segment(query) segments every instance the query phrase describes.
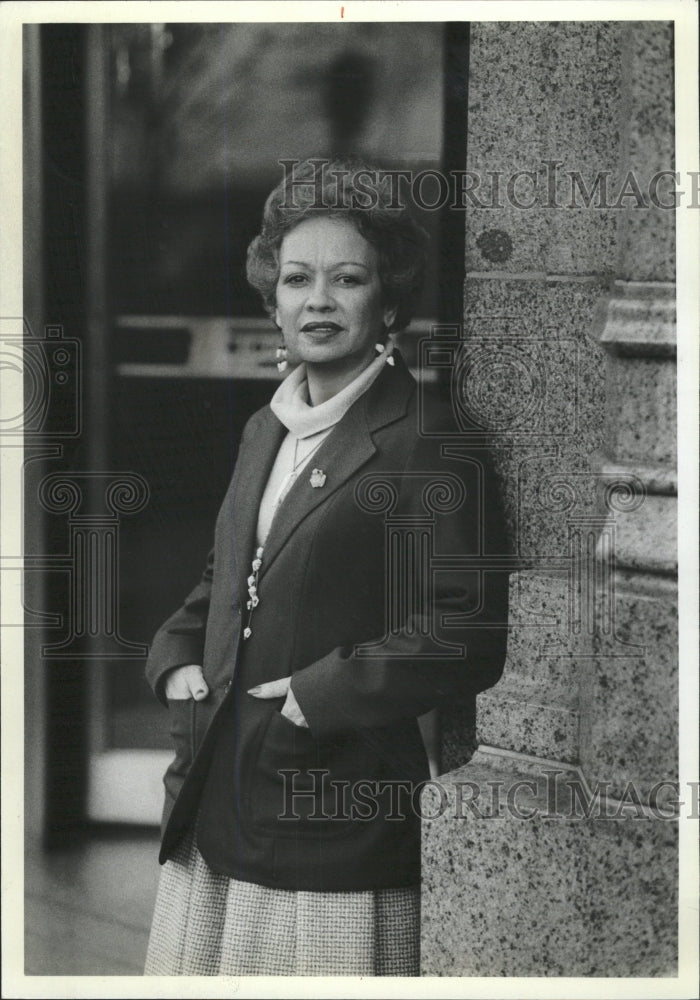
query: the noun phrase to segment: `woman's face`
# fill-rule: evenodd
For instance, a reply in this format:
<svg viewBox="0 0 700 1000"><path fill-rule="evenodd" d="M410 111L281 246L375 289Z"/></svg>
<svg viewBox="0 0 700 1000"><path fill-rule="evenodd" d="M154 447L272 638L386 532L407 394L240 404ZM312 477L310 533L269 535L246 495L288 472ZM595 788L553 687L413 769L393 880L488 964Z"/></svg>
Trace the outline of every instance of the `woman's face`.
<svg viewBox="0 0 700 1000"><path fill-rule="evenodd" d="M351 368L373 356L375 343L380 339L384 326L392 323L397 310L385 306L379 277L377 252L349 221L331 216L305 220L285 235L280 248L280 272L276 288L276 319L292 358L312 364L336 364L345 362Z"/></svg>

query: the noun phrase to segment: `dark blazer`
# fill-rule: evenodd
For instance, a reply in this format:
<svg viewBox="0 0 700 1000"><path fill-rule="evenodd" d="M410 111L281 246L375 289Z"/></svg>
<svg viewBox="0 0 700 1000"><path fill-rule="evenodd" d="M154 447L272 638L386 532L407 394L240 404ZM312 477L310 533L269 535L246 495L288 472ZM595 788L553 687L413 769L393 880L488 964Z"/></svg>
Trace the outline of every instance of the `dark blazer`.
<svg viewBox="0 0 700 1000"><path fill-rule="evenodd" d="M416 717L441 704L468 701L500 677L506 650L507 574L495 568L486 573L489 555L505 553L498 494L483 451L467 449L461 439L427 435L415 382L397 352L395 367L387 366L324 441L281 504L266 541L249 639L242 638L259 503L273 462L286 430L266 405L245 426L233 477L217 520L214 545L200 583L155 636L147 665L147 678L162 701L164 673L181 664L200 663L211 692L203 702L176 701L169 703L176 756L166 773L161 862L167 859L200 810L199 847L212 869L248 881L288 889L347 890L413 884L419 880L419 786L429 775ZM310 729L297 727L279 713L283 700L259 700L246 693L253 685L288 676ZM311 465L325 473L323 486L311 486ZM464 556L482 561L464 565Z"/></svg>

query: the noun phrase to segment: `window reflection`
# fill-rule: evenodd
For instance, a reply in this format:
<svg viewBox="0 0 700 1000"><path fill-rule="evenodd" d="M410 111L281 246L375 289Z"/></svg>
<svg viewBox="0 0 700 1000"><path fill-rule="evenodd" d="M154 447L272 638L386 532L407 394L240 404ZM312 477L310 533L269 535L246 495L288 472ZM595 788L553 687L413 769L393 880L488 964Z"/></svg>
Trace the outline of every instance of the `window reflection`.
<svg viewBox="0 0 700 1000"><path fill-rule="evenodd" d="M282 175L278 159L356 153L384 167L438 167L442 148L442 25L426 23L315 24L226 24L116 25L111 28L112 117L110 199L110 274L112 302L115 313L261 316L261 305L245 280L244 265L246 245L258 230L264 196ZM422 314L435 314L435 291L429 284ZM426 212L422 223L435 232L435 213Z"/></svg>

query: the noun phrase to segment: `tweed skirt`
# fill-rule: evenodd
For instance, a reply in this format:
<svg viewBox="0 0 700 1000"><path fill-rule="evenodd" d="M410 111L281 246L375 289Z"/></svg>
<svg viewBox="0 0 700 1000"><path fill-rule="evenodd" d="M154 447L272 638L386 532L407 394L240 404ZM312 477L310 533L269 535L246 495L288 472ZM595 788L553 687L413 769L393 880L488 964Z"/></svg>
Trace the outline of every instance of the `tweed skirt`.
<svg viewBox="0 0 700 1000"><path fill-rule="evenodd" d="M308 892L274 889L217 875L208 868L196 846L194 836L190 833L163 867L158 890L145 968L145 975L180 975L395 976L415 976L419 975L420 891L417 887L344 892Z"/></svg>

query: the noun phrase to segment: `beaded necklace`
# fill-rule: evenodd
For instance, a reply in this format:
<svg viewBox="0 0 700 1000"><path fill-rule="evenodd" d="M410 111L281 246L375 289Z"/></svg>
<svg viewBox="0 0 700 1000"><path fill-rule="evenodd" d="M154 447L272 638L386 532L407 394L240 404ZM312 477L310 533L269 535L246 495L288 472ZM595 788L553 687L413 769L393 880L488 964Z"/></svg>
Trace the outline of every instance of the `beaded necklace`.
<svg viewBox="0 0 700 1000"><path fill-rule="evenodd" d="M252 633L251 629L253 610L259 605L260 601L257 591L259 573L262 563L264 548L259 546L253 559L251 567L252 571L247 580L249 598L246 605L248 612L248 620L243 632L244 639L248 639ZM308 461L325 440L325 436L307 453L297 460L299 438L295 439L292 469L286 476L274 504L274 513L276 514L282 502L288 493L299 474L298 470Z"/></svg>

